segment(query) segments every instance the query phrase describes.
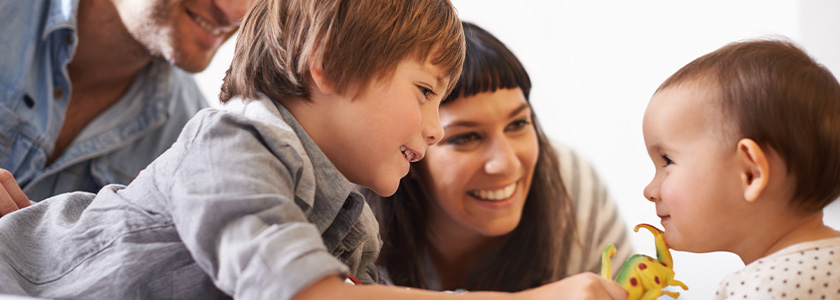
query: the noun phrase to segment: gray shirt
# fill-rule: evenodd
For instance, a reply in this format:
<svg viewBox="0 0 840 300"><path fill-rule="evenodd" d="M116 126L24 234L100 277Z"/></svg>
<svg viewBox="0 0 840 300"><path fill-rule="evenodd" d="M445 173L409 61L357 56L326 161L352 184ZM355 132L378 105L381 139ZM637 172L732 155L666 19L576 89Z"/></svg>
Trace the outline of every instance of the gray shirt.
<svg viewBox="0 0 840 300"><path fill-rule="evenodd" d="M354 187L331 163L287 110L267 99L253 100L232 99L223 109L203 109L186 126L174 145L146 168L128 186L108 185L96 194L81 192L63 194L0 218L0 292L53 298L138 299L200 298L289 299L303 288L326 276L352 274L367 284L378 280L373 262L380 248L377 224L369 207Z"/></svg>

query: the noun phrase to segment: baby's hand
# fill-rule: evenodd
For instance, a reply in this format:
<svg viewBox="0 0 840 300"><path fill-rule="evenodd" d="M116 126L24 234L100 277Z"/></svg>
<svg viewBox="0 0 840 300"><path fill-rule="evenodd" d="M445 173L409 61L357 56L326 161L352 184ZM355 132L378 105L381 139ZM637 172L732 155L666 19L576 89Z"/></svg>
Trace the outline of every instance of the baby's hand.
<svg viewBox="0 0 840 300"><path fill-rule="evenodd" d="M541 286L518 294L520 299L559 299L590 300L601 299L605 300L609 299L614 300L627 300L627 293L621 286L614 282L602 278L596 274L587 272L567 277L562 280Z"/></svg>

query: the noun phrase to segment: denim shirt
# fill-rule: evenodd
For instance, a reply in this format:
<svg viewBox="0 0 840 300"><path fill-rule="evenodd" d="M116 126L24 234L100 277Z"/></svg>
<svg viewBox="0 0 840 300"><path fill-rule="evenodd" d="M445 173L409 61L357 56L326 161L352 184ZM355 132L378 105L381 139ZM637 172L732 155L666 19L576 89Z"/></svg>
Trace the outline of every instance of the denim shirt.
<svg viewBox="0 0 840 300"><path fill-rule="evenodd" d="M351 274L368 284L378 281L374 262L380 247L378 224L363 197L326 157L287 110L267 99L251 100L232 99L223 109L203 109L189 122L173 146L146 168L128 186L108 185L96 194L82 192L62 194L0 218L0 293L56 298L111 299L215 299L232 297L242 299L290 299L303 289L326 276Z"/></svg>
<svg viewBox="0 0 840 300"><path fill-rule="evenodd" d="M38 201L60 193L72 191L96 191L108 183L127 184L147 165L171 145L186 122L199 110L207 105L191 75L161 60L154 60L140 71L127 91L117 102L88 124L55 162L46 166L65 118L66 109L72 92L67 66L74 56L78 42L77 27L78 0L2 0L0 4L0 24L4 33L0 36L0 136L0 168L9 170L31 200Z"/></svg>

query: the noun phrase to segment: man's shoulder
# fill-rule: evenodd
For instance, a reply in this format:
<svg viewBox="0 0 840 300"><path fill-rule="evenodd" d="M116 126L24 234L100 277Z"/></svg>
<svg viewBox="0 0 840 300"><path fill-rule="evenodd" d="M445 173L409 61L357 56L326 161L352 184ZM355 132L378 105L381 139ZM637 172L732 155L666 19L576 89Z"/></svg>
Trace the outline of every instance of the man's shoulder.
<svg viewBox="0 0 840 300"><path fill-rule="evenodd" d="M188 119L195 115L199 111L205 108L209 107L209 103L202 93L192 74L182 70L165 62L159 62L168 65L164 69L168 76L163 76L160 78L167 78L171 99L169 103L170 109L169 108L170 115L176 115L184 117Z"/></svg>
<svg viewBox="0 0 840 300"><path fill-rule="evenodd" d="M0 23L7 25L13 25L19 23L33 24L34 23L43 23L50 15L48 12L53 1L45 0L5 0L0 2ZM3 29L5 30L9 28L8 27Z"/></svg>
<svg viewBox="0 0 840 300"><path fill-rule="evenodd" d="M19 80L32 60L36 59L35 54L39 48L44 47L43 38L45 27L50 14L50 1L44 0L2 0L0 4L0 26L4 32L0 36L0 53L4 53L0 58L0 80L7 88Z"/></svg>

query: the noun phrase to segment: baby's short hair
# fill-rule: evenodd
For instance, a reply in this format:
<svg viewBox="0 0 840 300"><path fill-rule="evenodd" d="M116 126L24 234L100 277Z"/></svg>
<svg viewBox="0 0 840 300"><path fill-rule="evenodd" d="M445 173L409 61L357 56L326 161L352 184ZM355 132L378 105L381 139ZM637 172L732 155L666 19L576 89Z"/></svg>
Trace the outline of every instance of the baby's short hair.
<svg viewBox="0 0 840 300"><path fill-rule="evenodd" d="M255 0L242 22L232 63L226 74L220 95L221 102L225 102L237 95L256 99L261 92L275 101L292 97L308 97L308 69L314 61L321 60L327 81L341 94L354 85L362 89L372 80L390 76L400 62L408 58L416 58L420 63L429 62L441 68L442 75L451 79L446 92L451 90L461 71L464 55L464 37L459 18L449 0Z"/></svg>
<svg viewBox="0 0 840 300"><path fill-rule="evenodd" d="M723 134L735 134L739 138L751 138L763 148L769 147L775 150L785 162L788 173L793 175L796 182L793 191L793 205L808 213L819 211L840 196L840 84L828 69L818 63L790 41L776 39L737 42L730 44L697 59L682 68L664 82L657 91L673 86L698 80L717 85L722 115L726 124L736 126Z"/></svg>

